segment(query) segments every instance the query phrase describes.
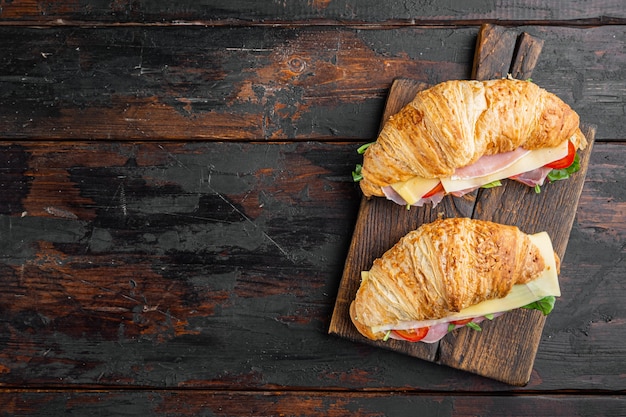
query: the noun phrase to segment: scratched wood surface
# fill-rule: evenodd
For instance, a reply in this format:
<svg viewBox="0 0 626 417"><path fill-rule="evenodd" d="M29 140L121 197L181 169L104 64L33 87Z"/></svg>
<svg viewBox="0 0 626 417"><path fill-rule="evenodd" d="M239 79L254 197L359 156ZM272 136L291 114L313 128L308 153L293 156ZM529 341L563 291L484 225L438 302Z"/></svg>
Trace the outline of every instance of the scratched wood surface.
<svg viewBox="0 0 626 417"><path fill-rule="evenodd" d="M504 1L496 8L479 2L419 2L396 4L334 0L303 2L189 2L71 1L45 2L14 0L0 2L0 280L0 410L7 415L284 415L406 415L417 407L427 415L595 415L625 415L626 376L624 259L626 235L626 140L623 130L626 69L624 12L622 2L576 1L567 4L532 1ZM560 306L547 319L528 386L516 388L472 374L429 363L329 336L327 331L361 197L349 174L359 157L354 148L375 136L392 79L403 77L429 83L471 76L478 27L485 21L500 22L545 41L532 80L563 97L588 123L598 126L590 164L563 263Z"/></svg>
<svg viewBox="0 0 626 417"><path fill-rule="evenodd" d="M5 139L69 140L342 140L369 141L377 130L391 80L402 77L432 84L448 79L470 77L478 27L392 28L361 30L348 27L218 27L208 30L203 27L164 28L159 26L71 27L30 28L0 25L0 38L13 40L0 43L0 64L3 70L0 80L0 119ZM613 140L622 137L622 121L625 117L622 97L626 89L626 26L603 26L584 29L574 27L535 26L520 28L546 42L537 65L534 81L563 98L598 127L598 140Z"/></svg>
<svg viewBox="0 0 626 417"><path fill-rule="evenodd" d="M303 3L297 0L271 1L232 0L219 2L207 0L193 1L188 0L175 2L160 0L145 2L126 0L109 1L101 0L81 0L49 2L26 0L5 0L0 3L2 7L0 17L8 22L43 21L53 24L81 21L93 23L124 22L168 22L193 24L248 25L253 24L288 25L294 22L302 24L402 24L413 25L417 23L446 24L472 23L489 21L521 23L528 22L547 22L563 21L573 25L622 24L626 19L626 12L620 0L574 0L566 2L543 2L535 0L502 0L497 2L479 1L456 1L436 2L425 0L383 3L377 0L319 0Z"/></svg>
<svg viewBox="0 0 626 417"><path fill-rule="evenodd" d="M411 387L450 390L500 390L506 386L460 373L360 346L326 335L360 197L345 168L358 160L352 143L261 144L198 143L192 144L58 143L53 146L37 142L19 145L3 144L2 194L14 197L1 200L3 290L0 305L3 316L0 360L4 387L73 386L176 386L255 389L279 386L369 388ZM616 302L625 292L619 277L623 271L624 203L614 191L626 178L622 144L596 144L561 274L563 295L555 312L548 317L529 389L590 389L598 384L608 389L620 389L624 306ZM597 209L601 197L606 209ZM413 369L411 373L398 372L405 367Z"/></svg>

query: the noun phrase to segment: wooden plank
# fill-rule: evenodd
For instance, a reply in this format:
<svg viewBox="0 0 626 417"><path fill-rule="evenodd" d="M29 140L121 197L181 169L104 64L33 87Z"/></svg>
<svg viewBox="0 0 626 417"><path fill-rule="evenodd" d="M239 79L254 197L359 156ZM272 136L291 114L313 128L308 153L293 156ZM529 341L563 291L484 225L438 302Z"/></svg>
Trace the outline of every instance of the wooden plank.
<svg viewBox="0 0 626 417"><path fill-rule="evenodd" d="M352 0L305 2L253 2L237 0L227 2L203 1L181 1L174 3L158 0L146 3L129 1L77 0L70 2L14 1L3 2L0 17L4 23L29 22L47 23L52 25L71 24L82 21L87 22L195 22L227 25L276 24L318 24L322 22L329 24L396 24L417 25L428 23L464 24L489 21L505 22L544 21L549 23L564 22L571 24L616 24L626 19L622 3L616 0L608 1L594 1L574 0L566 4L550 3L537 7L536 1L530 0L517 1L511 0L500 1L497 6L492 3L444 2L429 2L421 1L408 4L383 4L374 0Z"/></svg>
<svg viewBox="0 0 626 417"><path fill-rule="evenodd" d="M12 41L0 43L0 123L3 127L0 138L15 141L35 139L42 140L351 140L368 143L376 134L392 79L409 78L431 84L452 78L469 79L477 32L474 27L436 28L391 28L365 31L342 27L324 27L291 29L269 27L205 29L185 26L174 28L147 27L89 28L26 28L0 27L0 38ZM626 93L626 37L622 26L605 26L581 30L568 27L523 27L531 36L546 40L542 54L551 59L539 59L533 81L561 97L579 113L584 122L597 124L597 140L615 140L622 137L623 120L626 116L622 99ZM571 45L577 45L577 54L571 54Z"/></svg>
<svg viewBox="0 0 626 417"><path fill-rule="evenodd" d="M522 79L529 79L536 66L545 40L533 36L526 32L520 33L516 30L490 24L482 24L477 39L477 45L472 68L472 79L480 80L506 77L509 73L513 78Z"/></svg>
<svg viewBox="0 0 626 417"><path fill-rule="evenodd" d="M0 38L15 40L0 44L3 72L1 79L0 122L6 127L1 134L8 140L31 139L91 139L114 140L152 139L301 140L326 138L331 140L368 136L377 130L383 98L393 78L408 73L428 81L442 73L460 78L468 75L462 54L472 55L472 30L445 30L451 44L426 53L423 60L419 59L423 47L411 46L408 56L404 45L399 45L391 58L378 49L398 35L392 31L361 33L353 29L216 28L212 31L185 27L175 29L130 27L93 29L30 29L0 28ZM432 45L439 32L413 31L407 34L418 45Z"/></svg>
<svg viewBox="0 0 626 417"><path fill-rule="evenodd" d="M623 390L626 367L624 285L624 242L626 238L626 145L596 143L561 274L562 296L546 323L531 380L526 388L515 388L454 369L326 335L361 197L349 174L360 158L352 143L247 144L239 143L119 143L76 141L52 143L0 143L0 272L3 290L0 294L0 382L3 387L56 387L60 389L167 388L234 390L393 390L514 392L566 390Z"/></svg>
<svg viewBox="0 0 626 417"><path fill-rule="evenodd" d="M216 416L267 416L290 415L325 416L362 416L383 415L391 417L410 415L418 408L423 415L436 415L441 417L487 415L508 415L511 409L516 410L516 415L531 415L539 417L569 417L573 415L595 415L600 409L604 417L620 417L626 413L626 400L620 395L595 396L591 395L562 395L553 397L529 395L514 397L505 395L490 397L482 395L455 395L447 396L438 394L418 395L411 393L370 393L265 391L251 392L197 391L173 390L169 391L92 391L81 392L48 391L42 390L35 392L22 391L0 393L0 404L6 413L13 416L55 416L66 413L80 415L105 416L109 415L140 416L195 416L209 413Z"/></svg>
<svg viewBox="0 0 626 417"><path fill-rule="evenodd" d="M530 78L534 69L536 66L545 41L529 34L524 31L520 36L510 70L511 75L515 78L524 80Z"/></svg>
<svg viewBox="0 0 626 417"><path fill-rule="evenodd" d="M481 80L494 79L506 77L510 72L512 62L519 33L516 29L510 29L500 26L486 24L481 26L481 29L478 34L476 47L472 69L472 79Z"/></svg>

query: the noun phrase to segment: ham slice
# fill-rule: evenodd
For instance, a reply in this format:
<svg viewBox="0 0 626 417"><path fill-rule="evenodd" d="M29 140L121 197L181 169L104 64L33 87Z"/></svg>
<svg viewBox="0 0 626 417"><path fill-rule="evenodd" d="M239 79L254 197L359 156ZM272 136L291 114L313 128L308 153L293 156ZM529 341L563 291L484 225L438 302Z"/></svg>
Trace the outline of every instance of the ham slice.
<svg viewBox="0 0 626 417"><path fill-rule="evenodd" d="M447 179L441 179L445 191L456 197L460 197L483 186L482 182L487 182L497 179L503 179L510 175L514 175L509 178L522 183L530 187L542 186L551 169L544 167L533 169L531 167L537 166L539 161L545 162L546 156L554 156L553 154L563 151L562 146L554 148L545 148L538 156L534 154L533 158L529 159L532 151L519 147L512 151L499 154L482 156L473 164L455 170L454 174ZM381 189L387 198L400 205L407 205L407 201L391 186L386 186ZM420 199L411 205L420 207L430 202L434 208L443 198L446 192L441 192L427 198ZM532 170L522 173L518 173L524 168ZM550 151L549 155L544 151Z"/></svg>
<svg viewBox="0 0 626 417"><path fill-rule="evenodd" d="M407 204L406 200L399 195L391 186L383 186L382 190L386 197L388 199L399 205L405 205Z"/></svg>
<svg viewBox="0 0 626 417"><path fill-rule="evenodd" d="M534 187L537 185L542 186L544 183L547 176L552 169L544 166L531 171L526 172L509 178L519 182L520 182L530 187Z"/></svg>
<svg viewBox="0 0 626 417"><path fill-rule="evenodd" d="M381 188L387 199L388 199L399 205L407 205L407 202L390 186L386 186ZM445 195L443 191L435 194L429 197L420 199L411 205L413 206L420 207L427 203L431 203L433 208L442 200Z"/></svg>
<svg viewBox="0 0 626 417"><path fill-rule="evenodd" d="M435 343L440 340L449 333L448 329L449 325L448 323L440 323L430 327L428 332L426 336L420 342L429 343Z"/></svg>
<svg viewBox="0 0 626 417"><path fill-rule="evenodd" d="M474 178L484 176L504 169L511 165L531 152L531 151L519 147L513 151L498 154L481 156L475 163L461 168L457 168L452 176L451 176L453 180Z"/></svg>
<svg viewBox="0 0 626 417"><path fill-rule="evenodd" d="M425 198L423 198L414 203L412 206L415 206L420 207L427 203L431 203L433 208L444 198L445 194L443 191L435 194L429 197Z"/></svg>
<svg viewBox="0 0 626 417"><path fill-rule="evenodd" d="M456 197L462 197L462 196L471 192L481 187L474 187L472 188L467 189L451 192L450 194Z"/></svg>

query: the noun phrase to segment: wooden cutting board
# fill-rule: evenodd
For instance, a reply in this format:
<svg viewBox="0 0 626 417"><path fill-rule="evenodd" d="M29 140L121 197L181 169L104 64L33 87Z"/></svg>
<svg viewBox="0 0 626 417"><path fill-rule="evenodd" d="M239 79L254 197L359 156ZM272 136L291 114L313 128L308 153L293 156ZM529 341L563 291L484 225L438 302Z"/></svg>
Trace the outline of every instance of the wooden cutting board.
<svg viewBox="0 0 626 417"><path fill-rule="evenodd" d="M539 195L531 188L513 181L503 181L503 186L489 189L482 189L461 198L448 196L437 206L413 207L409 210L382 198L362 199L353 236L347 257L330 326L329 333L348 339L403 353L421 359L474 373L513 385L522 386L528 383L546 318L539 311L519 309L508 313L492 321L481 323L482 331L462 328L452 332L436 344L414 343L391 340L384 342L370 340L359 334L349 318L349 307L360 284L360 271L370 269L373 260L379 257L408 232L439 217L468 217L517 226L523 231L530 234L546 230L551 237L555 251L563 259L584 182L595 134L594 127L583 126L582 130L590 144L584 151L580 151L581 169L569 179L544 185ZM479 79L500 78L510 72L515 78L524 79L530 77L544 42L524 33L520 35L513 30L491 25L484 25L479 32L472 77ZM415 96L416 92L429 86L412 80L395 80L390 90L382 120L397 112ZM559 308L558 299L555 309Z"/></svg>

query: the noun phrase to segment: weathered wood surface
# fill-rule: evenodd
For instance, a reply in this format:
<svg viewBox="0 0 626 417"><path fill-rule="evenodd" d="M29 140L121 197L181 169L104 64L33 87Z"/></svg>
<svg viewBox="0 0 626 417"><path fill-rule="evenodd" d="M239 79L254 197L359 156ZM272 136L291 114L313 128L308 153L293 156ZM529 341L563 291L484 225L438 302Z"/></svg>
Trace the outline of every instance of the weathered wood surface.
<svg viewBox="0 0 626 417"><path fill-rule="evenodd" d="M348 27L302 27L292 28L258 27L122 27L88 28L79 27L25 28L0 25L0 39L12 39L0 44L0 135L8 140L40 139L45 140L88 139L109 140L343 140L370 141L377 130L384 103L393 78L404 77L432 84L448 79L470 78L478 27L396 28L361 30ZM623 137L624 97L626 90L626 26L605 26L582 29L569 27L531 26L518 28L545 41L532 80L561 97L580 113L583 121L598 126L597 140L615 140Z"/></svg>
<svg viewBox="0 0 626 417"><path fill-rule="evenodd" d="M96 417L105 417L121 415L131 417L155 416L184 417L203 415L218 416L309 416L316 415L334 417L372 416L401 417L412 415L446 417L509 416L558 417L585 416L621 417L626 414L626 404L619 395L596 396L592 395L547 397L534 395L512 396L457 395L453 397L437 393L421 396L404 393L388 393L384 392L366 393L275 392L271 393L257 392L226 393L222 391L208 391L204 392L176 390L164 392L145 392L113 391L73 393L55 391L30 393L16 392L9 402L0 393L0 405L8 416L33 416L86 415Z"/></svg>
<svg viewBox="0 0 626 417"><path fill-rule="evenodd" d="M261 2L166 2L95 1L49 2L0 0L0 206L0 411L10 415L329 415L407 415L416 409L438 415L594 415L623 415L626 404L625 295L626 188L624 117L626 18L622 1L539 2L535 1L468 2L283 1ZM326 335L361 196L348 174L359 158L354 145L374 138L392 80L401 76L432 84L450 78L469 78L479 24L498 21L545 41L532 80L561 96L579 112L583 121L598 126L591 162L564 260L561 278L563 294L554 313L548 317L528 386L516 388L470 374Z"/></svg>
<svg viewBox="0 0 626 417"><path fill-rule="evenodd" d="M471 1L440 1L382 2L375 0L317 0L304 2L299 0L267 1L234 0L218 2L208 0L196 1L157 1L143 2L127 0L108 1L100 0L75 0L71 2L19 0L0 1L0 19L9 22L47 22L51 24L64 24L78 21L103 23L118 22L210 24L234 25L267 24L382 24L448 24L493 21L499 22L558 21L569 24L610 24L626 21L626 13L621 0L576 0L565 2L539 2L535 0Z"/></svg>
<svg viewBox="0 0 626 417"><path fill-rule="evenodd" d="M473 391L511 390L510 386L326 335L360 198L348 172L359 159L351 143L253 144L217 143L77 143L3 145L2 193L13 197L1 199L3 292L1 297L0 378L4 387L115 387L247 389L355 389ZM626 148L621 144L596 143L561 274L563 296L547 321L529 385L519 390L623 390L626 370L624 284L625 198L626 168L623 163Z"/></svg>

